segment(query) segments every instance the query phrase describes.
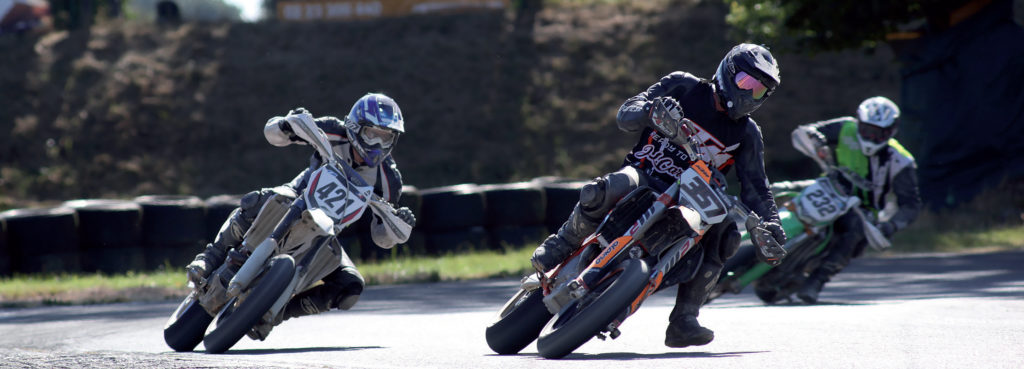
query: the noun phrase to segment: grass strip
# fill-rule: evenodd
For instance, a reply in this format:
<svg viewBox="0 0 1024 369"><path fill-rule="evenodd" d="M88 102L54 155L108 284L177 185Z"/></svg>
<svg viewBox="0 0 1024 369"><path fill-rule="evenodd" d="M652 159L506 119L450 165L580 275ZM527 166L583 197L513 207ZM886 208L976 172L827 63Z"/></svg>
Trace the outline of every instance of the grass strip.
<svg viewBox="0 0 1024 369"><path fill-rule="evenodd" d="M155 301L182 298L188 291L184 273L181 268L171 268L160 271L137 272L115 275L91 274L20 275L0 278L0 307L16 307L48 305L88 304L133 301ZM530 270L529 259L534 247L526 247L504 251L484 251L435 257L398 257L378 262L358 263L357 266L369 285L465 280L523 275ZM1024 248L1024 225L979 230L960 230L941 232L933 230L911 228L897 234L893 249L886 253L923 252L951 252L977 250L1015 249Z"/></svg>

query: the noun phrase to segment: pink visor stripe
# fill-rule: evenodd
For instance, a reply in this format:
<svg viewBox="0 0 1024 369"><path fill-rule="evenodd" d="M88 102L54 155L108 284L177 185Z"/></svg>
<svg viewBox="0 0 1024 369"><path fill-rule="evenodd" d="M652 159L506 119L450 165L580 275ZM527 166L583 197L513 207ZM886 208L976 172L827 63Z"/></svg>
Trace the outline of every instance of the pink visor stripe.
<svg viewBox="0 0 1024 369"><path fill-rule="evenodd" d="M738 88L745 90L751 90L753 94L753 99L761 99L767 93L767 87L755 78L744 72L742 71L737 73L735 81Z"/></svg>

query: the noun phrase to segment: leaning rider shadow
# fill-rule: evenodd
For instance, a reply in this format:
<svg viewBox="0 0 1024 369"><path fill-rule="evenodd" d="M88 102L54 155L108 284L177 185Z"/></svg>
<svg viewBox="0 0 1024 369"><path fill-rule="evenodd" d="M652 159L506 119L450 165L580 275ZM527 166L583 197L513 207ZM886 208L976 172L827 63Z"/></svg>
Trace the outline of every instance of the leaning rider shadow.
<svg viewBox="0 0 1024 369"><path fill-rule="evenodd" d="M314 352L335 352L358 351L372 349L383 349L383 346L354 346L350 347L305 347L295 348L273 349L233 349L222 354L225 355L256 355L279 354L309 353Z"/></svg>
<svg viewBox="0 0 1024 369"><path fill-rule="evenodd" d="M741 351L737 352L675 352L653 353L617 352L613 352L596 354L574 353L567 355L559 361L576 360L626 360L649 359L670 359L693 358L723 358L738 357L753 354L767 353L771 351Z"/></svg>

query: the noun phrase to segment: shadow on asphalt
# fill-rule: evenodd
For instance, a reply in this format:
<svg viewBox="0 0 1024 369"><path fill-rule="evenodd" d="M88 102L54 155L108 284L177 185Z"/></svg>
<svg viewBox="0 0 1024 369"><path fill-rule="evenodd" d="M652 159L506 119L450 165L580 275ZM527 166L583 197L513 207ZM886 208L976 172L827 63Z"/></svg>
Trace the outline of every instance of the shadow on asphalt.
<svg viewBox="0 0 1024 369"><path fill-rule="evenodd" d="M271 349L242 349L240 350L234 349L218 355L258 355L281 354L307 353L314 352L336 352L357 351L371 349L383 349L383 346L355 346L353 347L319 347L297 348Z"/></svg>
<svg viewBox="0 0 1024 369"><path fill-rule="evenodd" d="M706 358L737 357L752 354L766 353L769 351L742 351L740 352L723 352L719 353L713 352L671 352L651 354L652 353L637 353L621 352L594 354L571 354L561 359L562 361L583 360L628 360L651 359L669 359L692 358Z"/></svg>

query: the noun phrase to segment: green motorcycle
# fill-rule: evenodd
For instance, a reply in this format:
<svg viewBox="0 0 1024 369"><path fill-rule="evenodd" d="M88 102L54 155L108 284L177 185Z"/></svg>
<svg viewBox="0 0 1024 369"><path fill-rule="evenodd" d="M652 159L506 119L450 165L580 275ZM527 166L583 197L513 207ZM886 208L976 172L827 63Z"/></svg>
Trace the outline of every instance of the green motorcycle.
<svg viewBox="0 0 1024 369"><path fill-rule="evenodd" d="M872 184L847 168L837 167L828 159L820 159L814 154L816 150L811 142L795 138L793 143L797 150L813 158L823 169L825 174L817 179L773 184L772 191L781 203L779 214L782 225L789 239L784 246L787 256L780 265L774 267L759 261L746 233L742 233L741 246L725 264L716 286L709 294L705 304L728 292L739 293L747 286L753 284L755 294L764 302L770 304L786 299L798 290L810 272L819 265L833 234L833 226L836 219L851 211L859 215L863 221L868 243L874 249L883 251L892 245L875 226L874 214L866 214L859 208L860 198L850 195L850 186L869 190ZM841 178L851 185L843 186Z"/></svg>

